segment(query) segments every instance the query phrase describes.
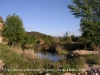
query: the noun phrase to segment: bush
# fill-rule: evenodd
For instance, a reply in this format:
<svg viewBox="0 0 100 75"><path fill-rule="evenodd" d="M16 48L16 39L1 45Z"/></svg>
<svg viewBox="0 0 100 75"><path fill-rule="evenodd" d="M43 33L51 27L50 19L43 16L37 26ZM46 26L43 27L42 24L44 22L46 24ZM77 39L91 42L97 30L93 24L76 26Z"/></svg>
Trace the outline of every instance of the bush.
<svg viewBox="0 0 100 75"><path fill-rule="evenodd" d="M89 55L85 55L86 58L86 62L89 64L100 64L100 55L98 54L94 55L96 54L93 54Z"/></svg>

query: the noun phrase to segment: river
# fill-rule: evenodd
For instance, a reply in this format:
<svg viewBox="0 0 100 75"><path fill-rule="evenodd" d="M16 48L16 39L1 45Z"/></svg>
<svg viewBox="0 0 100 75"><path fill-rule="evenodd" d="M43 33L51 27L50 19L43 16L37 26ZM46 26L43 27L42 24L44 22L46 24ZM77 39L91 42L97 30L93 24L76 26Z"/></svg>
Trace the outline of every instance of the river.
<svg viewBox="0 0 100 75"><path fill-rule="evenodd" d="M54 62L59 61L57 60L61 60L65 58L65 55L60 55L56 53L46 53L48 52L44 53L38 52L36 53L40 58L44 59L47 58Z"/></svg>

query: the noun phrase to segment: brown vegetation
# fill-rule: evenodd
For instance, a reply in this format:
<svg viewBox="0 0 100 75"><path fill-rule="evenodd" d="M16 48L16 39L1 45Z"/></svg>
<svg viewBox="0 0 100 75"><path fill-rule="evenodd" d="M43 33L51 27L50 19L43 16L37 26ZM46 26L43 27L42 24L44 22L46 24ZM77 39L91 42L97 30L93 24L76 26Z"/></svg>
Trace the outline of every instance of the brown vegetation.
<svg viewBox="0 0 100 75"><path fill-rule="evenodd" d="M28 59L35 59L33 58L37 57L33 49L32 51L31 49L29 50L25 49L23 52L23 50L19 48L16 48L12 51L14 51L18 54L23 56Z"/></svg>

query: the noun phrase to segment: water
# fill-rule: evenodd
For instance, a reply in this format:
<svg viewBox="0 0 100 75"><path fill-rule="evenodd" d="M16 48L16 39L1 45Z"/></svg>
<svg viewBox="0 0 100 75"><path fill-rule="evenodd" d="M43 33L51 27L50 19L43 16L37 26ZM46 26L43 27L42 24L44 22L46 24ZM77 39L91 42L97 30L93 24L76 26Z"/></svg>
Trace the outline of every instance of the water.
<svg viewBox="0 0 100 75"><path fill-rule="evenodd" d="M39 53L35 53L40 57L44 59L45 58L51 59L49 60L54 61L56 61L64 59L66 57L64 55L60 55L55 53L51 54L53 53L45 53L37 52Z"/></svg>

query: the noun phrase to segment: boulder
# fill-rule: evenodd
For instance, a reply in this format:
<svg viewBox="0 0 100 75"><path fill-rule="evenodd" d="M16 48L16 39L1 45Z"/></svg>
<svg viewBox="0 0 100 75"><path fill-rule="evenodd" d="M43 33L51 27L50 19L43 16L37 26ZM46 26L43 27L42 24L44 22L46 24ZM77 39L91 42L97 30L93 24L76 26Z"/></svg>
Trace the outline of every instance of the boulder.
<svg viewBox="0 0 100 75"><path fill-rule="evenodd" d="M93 51L81 50L76 50L71 52L73 53L71 54L75 55L79 55L92 54L99 54L99 51Z"/></svg>

